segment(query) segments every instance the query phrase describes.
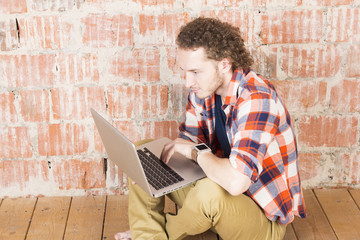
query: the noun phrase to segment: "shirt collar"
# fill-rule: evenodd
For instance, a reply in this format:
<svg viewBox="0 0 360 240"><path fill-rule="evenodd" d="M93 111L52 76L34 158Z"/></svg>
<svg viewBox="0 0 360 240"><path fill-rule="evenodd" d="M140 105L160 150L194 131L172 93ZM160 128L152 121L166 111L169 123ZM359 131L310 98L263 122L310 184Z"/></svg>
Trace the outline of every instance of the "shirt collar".
<svg viewBox="0 0 360 240"><path fill-rule="evenodd" d="M226 97L224 103L224 105L234 105L236 102L238 97L237 95L238 89L240 85L245 83L245 78L244 71L241 69L236 69L233 74L230 82L229 85Z"/></svg>

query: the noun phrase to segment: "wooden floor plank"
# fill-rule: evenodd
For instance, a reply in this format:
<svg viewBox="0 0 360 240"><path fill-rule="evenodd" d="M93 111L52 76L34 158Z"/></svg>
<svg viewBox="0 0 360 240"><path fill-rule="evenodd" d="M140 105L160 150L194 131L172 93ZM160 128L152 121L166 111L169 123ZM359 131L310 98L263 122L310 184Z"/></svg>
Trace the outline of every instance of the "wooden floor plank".
<svg viewBox="0 0 360 240"><path fill-rule="evenodd" d="M285 235L283 240L298 240L297 238L293 227L291 223L290 225L287 226Z"/></svg>
<svg viewBox="0 0 360 240"><path fill-rule="evenodd" d="M62 239L66 217L68 216L64 239L102 239L112 239L115 232L128 230L128 219L127 212L128 196L107 196L101 196L91 197L58 197L34 198L0 199L0 239L24 239L27 233L27 240L34 239ZM360 239L360 194L360 190L335 189L323 190L306 190L304 194L308 217L304 219L297 218L288 228L284 240L321 239ZM185 238L189 240L216 240L217 236L209 231L203 234ZM175 212L175 205L167 199L164 212Z"/></svg>
<svg viewBox="0 0 360 240"><path fill-rule="evenodd" d="M104 230L103 239L113 239L114 235L118 232L123 232L129 230L128 215L128 197L123 195L119 196L108 196L107 199L106 211L105 215Z"/></svg>
<svg viewBox="0 0 360 240"><path fill-rule="evenodd" d="M51 239L55 240L63 238L65 228L70 205L71 197L43 197L39 198L33 215L31 224L27 236L27 240L46 240Z"/></svg>
<svg viewBox="0 0 360 240"><path fill-rule="evenodd" d="M314 191L331 224L339 240L356 239L360 239L360 211L347 189L320 189Z"/></svg>
<svg viewBox="0 0 360 240"><path fill-rule="evenodd" d="M128 215L128 196L107 196L107 203L105 217L104 230L103 239L112 239L114 235L118 232L123 232L129 230ZM176 213L176 204L166 197L165 206L164 212Z"/></svg>
<svg viewBox="0 0 360 240"><path fill-rule="evenodd" d="M73 197L71 204L69 215L64 238L66 240L81 240L85 239L89 240L93 239L99 240L102 236L102 232L103 222L105 207L106 196L90 196L86 197Z"/></svg>
<svg viewBox="0 0 360 240"><path fill-rule="evenodd" d="M314 194L312 190L304 190L304 196L307 215L305 219L298 218L296 217L293 223L294 229L299 240L300 239L309 240L318 239L329 240L336 239L336 236L330 224L327 219L327 218Z"/></svg>
<svg viewBox="0 0 360 240"><path fill-rule="evenodd" d="M129 230L128 217L127 209L128 207L128 196L108 196L105 217L104 230L103 239L113 239L114 234L118 232L123 232ZM215 234L210 231L196 236L190 236L184 239L189 240L217 240L216 234ZM165 207L164 212L176 213L176 205L171 200L166 197L165 203Z"/></svg>
<svg viewBox="0 0 360 240"><path fill-rule="evenodd" d="M360 207L360 189L350 189L349 191L356 203L359 209Z"/></svg>
<svg viewBox="0 0 360 240"><path fill-rule="evenodd" d="M25 239L26 234L28 229L31 218L37 199L35 198L23 198L13 199L7 198L9 199L4 199L1 205L0 210L0 239L13 240Z"/></svg>
<svg viewBox="0 0 360 240"><path fill-rule="evenodd" d="M177 208L175 203L169 198L166 195L165 200L165 206L164 211L165 213L169 213L176 214L177 212L176 208Z"/></svg>

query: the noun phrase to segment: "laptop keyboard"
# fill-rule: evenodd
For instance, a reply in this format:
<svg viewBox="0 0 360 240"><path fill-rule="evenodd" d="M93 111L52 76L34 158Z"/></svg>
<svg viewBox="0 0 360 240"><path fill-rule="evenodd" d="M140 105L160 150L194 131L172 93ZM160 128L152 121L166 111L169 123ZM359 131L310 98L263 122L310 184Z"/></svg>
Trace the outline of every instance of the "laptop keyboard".
<svg viewBox="0 0 360 240"><path fill-rule="evenodd" d="M143 150L137 150L140 159L146 176L150 184L157 190L171 185L184 180L183 178L169 167L155 155L151 151L146 148Z"/></svg>

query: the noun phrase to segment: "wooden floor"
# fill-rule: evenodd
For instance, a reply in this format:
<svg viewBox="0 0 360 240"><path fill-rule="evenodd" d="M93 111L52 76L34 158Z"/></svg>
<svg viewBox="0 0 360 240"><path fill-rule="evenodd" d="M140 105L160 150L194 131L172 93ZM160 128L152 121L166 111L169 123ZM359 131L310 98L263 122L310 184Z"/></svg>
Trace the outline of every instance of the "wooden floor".
<svg viewBox="0 0 360 240"><path fill-rule="evenodd" d="M12 240L31 239L41 240L71 239L83 240L88 239L113 239L113 235L119 231L124 231L128 229L127 214L127 196L91 196L89 197L56 197L5 199L0 199L0 239ZM305 220L297 218L292 224L287 227L286 240L304 239L308 240L315 239L346 239L353 240L360 239L360 190L336 189L305 190L305 200L308 216ZM217 239L216 234L206 233L199 236L186 239ZM169 202L165 211L174 211L174 205Z"/></svg>

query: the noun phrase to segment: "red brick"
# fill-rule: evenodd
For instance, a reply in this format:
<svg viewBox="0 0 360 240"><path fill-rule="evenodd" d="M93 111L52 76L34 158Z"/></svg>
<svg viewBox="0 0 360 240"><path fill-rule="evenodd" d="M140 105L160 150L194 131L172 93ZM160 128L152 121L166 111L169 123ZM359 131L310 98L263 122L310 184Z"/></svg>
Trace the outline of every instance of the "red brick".
<svg viewBox="0 0 360 240"><path fill-rule="evenodd" d="M108 189L115 190L114 187L117 190L123 191L126 190L127 184L127 175L120 170L114 163L111 159L107 159L107 171L106 178L107 186L106 186Z"/></svg>
<svg viewBox="0 0 360 240"><path fill-rule="evenodd" d="M294 7L302 5L303 0L287 1L289 0L252 0L252 5L255 6L260 7L258 6L265 7L282 7L286 6L289 7Z"/></svg>
<svg viewBox="0 0 360 240"><path fill-rule="evenodd" d="M309 2L308 5L312 5L329 6L333 6L346 5L350 5L354 3L354 0L307 0Z"/></svg>
<svg viewBox="0 0 360 240"><path fill-rule="evenodd" d="M159 117L163 117L166 115L168 108L168 99L167 95L168 87L164 85L144 86L125 86L113 87L109 89L108 94L108 106L111 117L112 116L115 118L140 118Z"/></svg>
<svg viewBox="0 0 360 240"><path fill-rule="evenodd" d="M142 50L136 51L134 52L138 70L138 74L140 79L144 79L149 82L153 82L161 80L160 79L160 53L158 49L155 49L151 50Z"/></svg>
<svg viewBox="0 0 360 240"><path fill-rule="evenodd" d="M72 24L61 18L58 16L34 16L27 18L19 18L20 33L20 43L21 47L27 47L32 49L36 48L45 49L57 49L62 48L69 47L72 34Z"/></svg>
<svg viewBox="0 0 360 240"><path fill-rule="evenodd" d="M326 100L327 84L326 82L310 81L292 80L287 81L273 81L274 84L280 96L283 100L287 108L291 112L305 112L312 109L316 107L325 108L326 106Z"/></svg>
<svg viewBox="0 0 360 240"><path fill-rule="evenodd" d="M64 123L60 124L42 124L38 126L38 144L39 154L42 156L50 156L73 155L86 153L89 147L89 137L86 132L85 126L73 123Z"/></svg>
<svg viewBox="0 0 360 240"><path fill-rule="evenodd" d="M223 7L236 7L244 5L244 2L247 2L243 0L217 0L216 2L215 0L214 6ZM205 4L211 6L211 2L209 2L206 0L205 0Z"/></svg>
<svg viewBox="0 0 360 240"><path fill-rule="evenodd" d="M12 123L18 121L18 116L16 112L15 106L14 104L15 94L11 92L0 93L0 113L1 111L0 118L0 122L3 123Z"/></svg>
<svg viewBox="0 0 360 240"><path fill-rule="evenodd" d="M331 45L322 45L315 48L306 46L305 47L293 46L285 46L281 47L281 51L282 55L277 58L281 58L281 68L287 77L332 77L337 74L340 70L341 62L341 56L342 52L339 46Z"/></svg>
<svg viewBox="0 0 360 240"><path fill-rule="evenodd" d="M167 137L171 139L175 139L178 135L179 131L178 130L179 125L180 124L175 121L147 121L149 122L144 122L143 126L143 130L145 135L144 139L155 139L163 137Z"/></svg>
<svg viewBox="0 0 360 240"><path fill-rule="evenodd" d="M167 64L167 68L172 71L173 75L181 75L182 72L178 65L176 63L176 58L177 48L175 47L170 47L166 48L166 54Z"/></svg>
<svg viewBox="0 0 360 240"><path fill-rule="evenodd" d="M168 77L167 81L172 82L177 79L179 79L181 80L176 82L183 83L184 84L180 84L179 83L179 87L184 88L185 88L184 83L185 85L185 72L180 69L176 62L176 52L177 52L175 47L169 47L171 48L166 48L167 68L167 69L171 71L168 76ZM180 85L184 85L182 86L181 87ZM171 74L172 71L172 76Z"/></svg>
<svg viewBox="0 0 360 240"><path fill-rule="evenodd" d="M356 145L358 137L357 134L358 125L358 121L357 117L345 116L336 117L328 116L304 116L299 119L299 132L298 137L300 146L315 147L351 147Z"/></svg>
<svg viewBox="0 0 360 240"><path fill-rule="evenodd" d="M23 13L27 12L27 1L25 0L12 1L4 0L0 0L0 13L6 14L9 13Z"/></svg>
<svg viewBox="0 0 360 240"><path fill-rule="evenodd" d="M31 122L40 122L49 121L50 112L49 103L49 94L47 90L23 90L19 92L20 111L22 117L24 121Z"/></svg>
<svg viewBox="0 0 360 240"><path fill-rule="evenodd" d="M173 14L163 14L158 16L141 14L139 16L139 28L140 34L142 38L139 42L144 45L159 45L163 44L168 45L175 45L175 40L181 26L190 20L190 16L186 13L175 13Z"/></svg>
<svg viewBox="0 0 360 240"><path fill-rule="evenodd" d="M125 50L115 55L111 62L110 72L115 76L121 77L123 81L126 79L133 81L138 81L155 82L160 80L160 53L159 49L134 49L132 50Z"/></svg>
<svg viewBox="0 0 360 240"><path fill-rule="evenodd" d="M342 169L339 172L338 170L336 178L339 179L339 183L344 184L344 183L355 184L355 185L360 184L360 152L356 151L352 151L354 152L345 153L341 154L338 160L338 169Z"/></svg>
<svg viewBox="0 0 360 240"><path fill-rule="evenodd" d="M232 11L226 10L223 10L219 11L205 11L201 13L202 16L207 17L214 17L220 19L223 21L235 26L239 27L241 34L241 35L245 42L250 42L254 41L253 36L254 38L254 17L251 13L250 15L248 10Z"/></svg>
<svg viewBox="0 0 360 240"><path fill-rule="evenodd" d="M275 79L277 76L276 77L277 71L277 66L278 48L276 47L267 45L267 46L250 47L248 48L251 55L254 61L254 63L252 67L256 72L260 73L267 78L271 79Z"/></svg>
<svg viewBox="0 0 360 240"><path fill-rule="evenodd" d="M13 18L8 21L0 21L0 50L3 51L7 51L14 50L18 47L19 43L17 27L16 22Z"/></svg>
<svg viewBox="0 0 360 240"><path fill-rule="evenodd" d="M96 151L98 152L105 153L105 149L100 136L98 131L95 125L94 126L94 143L95 147L94 145ZM104 115L103 117L105 117Z"/></svg>
<svg viewBox="0 0 360 240"><path fill-rule="evenodd" d="M242 7L247 4L247 1L241 0L210 0L212 1L206 0L196 0L198 1L190 0L183 0L182 3L184 8L197 9L201 9L208 8L214 9L214 7L218 8L219 7L223 9L224 8L232 8L242 6Z"/></svg>
<svg viewBox="0 0 360 240"><path fill-rule="evenodd" d="M69 120L82 119L91 117L90 108L93 108L98 111L105 111L106 104L105 99L105 90L101 87L75 87L69 88L60 88L51 90L54 119L59 120Z"/></svg>
<svg viewBox="0 0 360 240"><path fill-rule="evenodd" d="M0 75L3 76L5 81L9 87L17 87L15 86L26 87L34 86L36 87L53 85L55 77L54 71L55 69L55 55L16 55L14 56L0 55L0 61L7 64L0 64Z"/></svg>
<svg viewBox="0 0 360 240"><path fill-rule="evenodd" d="M326 39L327 41L338 42L359 41L360 39L360 8L353 9L355 8L330 8L327 14L327 32Z"/></svg>
<svg viewBox="0 0 360 240"><path fill-rule="evenodd" d="M330 100L330 106L333 111L338 112L359 112L360 110L360 80L343 80L336 85L332 87L331 91Z"/></svg>
<svg viewBox="0 0 360 240"><path fill-rule="evenodd" d="M175 84L170 86L170 100L171 112L173 117L179 117L183 118L184 117L185 109L187 103L189 91L184 85L185 84Z"/></svg>
<svg viewBox="0 0 360 240"><path fill-rule="evenodd" d="M65 159L53 161L51 164L55 182L60 190L79 189L101 188L105 187L105 183L104 162L102 158L101 160L95 159Z"/></svg>
<svg viewBox="0 0 360 240"><path fill-rule="evenodd" d="M62 12L67 10L78 9L83 5L84 1L82 0L68 0L60 1L54 0L40 1L36 0L38 1L32 1L31 0L32 4L29 8L30 8L34 11L60 11Z"/></svg>
<svg viewBox="0 0 360 240"><path fill-rule="evenodd" d="M30 133L28 127L10 127L0 126L0 158L4 159L21 158L31 158L33 155L32 145Z"/></svg>
<svg viewBox="0 0 360 240"><path fill-rule="evenodd" d="M147 93L147 89L145 90L145 86L142 87L138 86L121 86L117 87L113 87L109 88L108 93L108 106L110 115L115 118L132 118L136 115L140 115L143 108L143 103L142 98L146 97ZM140 95L138 90L146 91Z"/></svg>
<svg viewBox="0 0 360 240"><path fill-rule="evenodd" d="M123 51L116 54L111 60L109 72L116 77L120 77L122 81L123 80L139 81L140 77L138 73L138 67L134 55L135 55L133 51L131 50L123 50ZM147 67L145 66L141 66L145 68Z"/></svg>
<svg viewBox="0 0 360 240"><path fill-rule="evenodd" d="M0 162L0 188L15 187L21 191L23 191L26 193L28 187L32 184L34 184L34 180L39 179L37 180L45 182L49 181L49 171L47 161L33 160L4 160Z"/></svg>
<svg viewBox="0 0 360 240"><path fill-rule="evenodd" d="M99 67L98 56L93 54L60 54L57 60L57 68L60 74L60 84L70 84L70 85L82 83L99 83Z"/></svg>
<svg viewBox="0 0 360 240"><path fill-rule="evenodd" d="M264 44L279 43L304 43L317 42L322 38L323 15L322 10L287 10L285 11L271 11L266 14L262 15L261 22L261 38Z"/></svg>
<svg viewBox="0 0 360 240"><path fill-rule="evenodd" d="M351 45L348 50L346 61L346 71L345 73L347 77L360 77L360 67L359 69L360 63L360 45Z"/></svg>
<svg viewBox="0 0 360 240"><path fill-rule="evenodd" d="M174 0L133 0L135 3L135 1L141 3L141 4L143 7L146 6L168 6L172 7L174 4Z"/></svg>
<svg viewBox="0 0 360 240"><path fill-rule="evenodd" d="M150 112L149 117L153 117L156 116L158 117L165 116L168 110L168 86L164 85L161 85L157 86L151 86L150 91Z"/></svg>
<svg viewBox="0 0 360 240"><path fill-rule="evenodd" d="M83 40L84 44L89 47L108 47L129 46L133 46L133 21L132 17L120 14L114 16L103 14L105 15L95 14L90 14L81 20L84 25Z"/></svg>
<svg viewBox="0 0 360 240"><path fill-rule="evenodd" d="M300 176L302 181L306 180L310 180L315 177L319 174L318 169L320 171L319 166L321 159L322 154L320 153L300 153L299 156L299 168Z"/></svg>
<svg viewBox="0 0 360 240"><path fill-rule="evenodd" d="M129 121L125 120L127 121L114 121L114 127L120 131L123 134L132 142L134 143L142 139L141 136L141 128L138 126L137 125L135 121Z"/></svg>
<svg viewBox="0 0 360 240"><path fill-rule="evenodd" d="M350 12L353 13L353 21L351 23L351 27L350 31L352 31L352 35L350 39L350 41L355 42L359 42L360 40L360 25L358 24L360 21L360 11L359 7L352 10L354 11Z"/></svg>

